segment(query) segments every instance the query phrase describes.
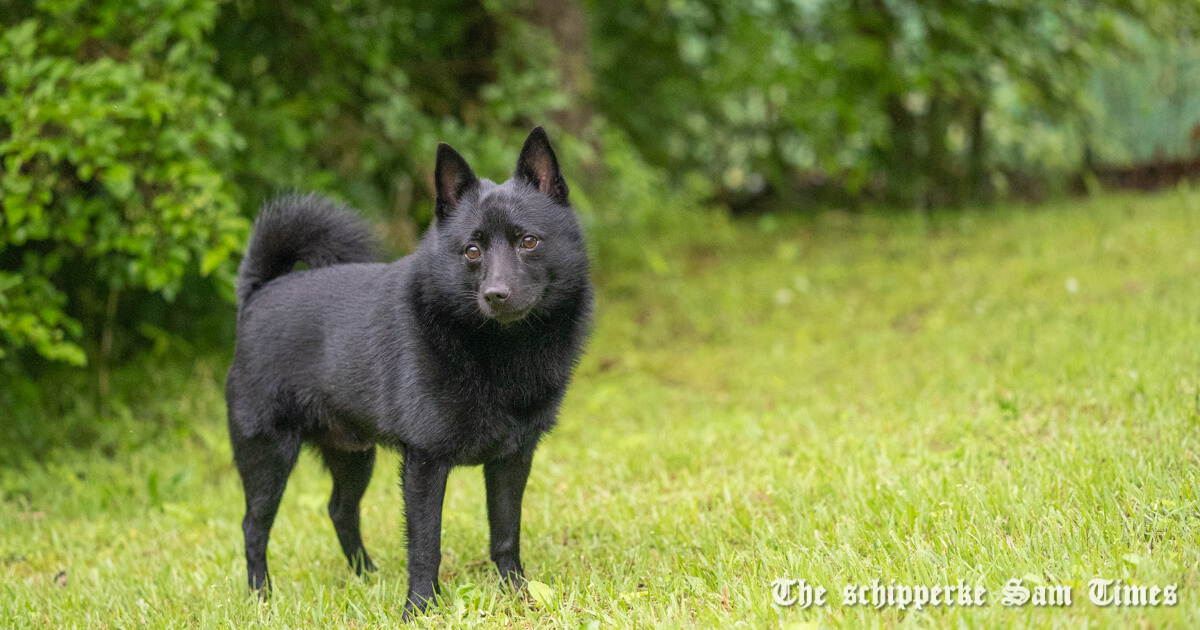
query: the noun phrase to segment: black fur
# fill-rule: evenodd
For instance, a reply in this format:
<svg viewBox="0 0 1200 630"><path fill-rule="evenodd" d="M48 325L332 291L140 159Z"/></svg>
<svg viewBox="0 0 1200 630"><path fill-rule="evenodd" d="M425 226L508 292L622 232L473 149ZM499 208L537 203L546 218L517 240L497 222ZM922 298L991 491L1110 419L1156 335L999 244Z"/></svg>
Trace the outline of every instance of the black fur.
<svg viewBox="0 0 1200 630"><path fill-rule="evenodd" d="M369 226L353 212L327 199L311 194L306 196L294 195L281 197L267 203L259 213L238 275L237 296L240 305L266 282L292 271L297 262L305 262L311 269L336 264L373 262L378 260L378 249L371 235Z"/></svg>
<svg viewBox="0 0 1200 630"><path fill-rule="evenodd" d="M265 558L268 536L289 474L303 443L319 449L335 481L328 510L346 557L358 573L375 569L359 533L359 504L371 474L376 443L400 450L409 552L407 612L422 610L437 593L442 505L448 472L454 466L483 464L491 538L491 555L504 579L520 584L519 531L522 496L537 441L551 428L586 336L593 301L584 242L553 152L540 127L527 140L513 178L499 185L477 177L449 145L439 146L435 179L438 196L437 220L413 254L391 263L367 263L376 252L364 223L349 211L316 196L285 197L267 205L255 226L239 275L238 341L226 385L232 447L246 493L245 541L249 585L264 594L270 586ZM298 260L311 269L291 272Z"/></svg>

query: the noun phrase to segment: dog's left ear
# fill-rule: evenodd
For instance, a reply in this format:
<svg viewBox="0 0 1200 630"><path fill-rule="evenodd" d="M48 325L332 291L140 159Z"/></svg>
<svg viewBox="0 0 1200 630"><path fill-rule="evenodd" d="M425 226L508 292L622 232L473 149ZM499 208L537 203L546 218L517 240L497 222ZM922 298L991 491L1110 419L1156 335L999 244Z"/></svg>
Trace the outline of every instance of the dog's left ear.
<svg viewBox="0 0 1200 630"><path fill-rule="evenodd" d="M438 143L434 177L436 192L435 214L439 222L444 222L461 201L479 188L479 181L464 158L446 143Z"/></svg>
<svg viewBox="0 0 1200 630"><path fill-rule="evenodd" d="M566 205L569 189L561 174L557 160L544 129L539 126L532 130L525 142L519 157L514 177L532 185L561 205Z"/></svg>

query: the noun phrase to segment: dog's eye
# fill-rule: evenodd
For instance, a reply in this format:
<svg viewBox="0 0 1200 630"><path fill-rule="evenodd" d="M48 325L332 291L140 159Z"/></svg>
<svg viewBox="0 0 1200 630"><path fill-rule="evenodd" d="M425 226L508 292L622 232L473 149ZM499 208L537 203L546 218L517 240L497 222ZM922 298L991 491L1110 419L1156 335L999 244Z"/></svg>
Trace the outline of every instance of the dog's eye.
<svg viewBox="0 0 1200 630"><path fill-rule="evenodd" d="M482 255L482 251L478 246L474 245L470 245L464 250L464 254L467 259L472 261L479 259Z"/></svg>
<svg viewBox="0 0 1200 630"><path fill-rule="evenodd" d="M521 247L525 249L530 250L534 249L539 244L539 240L536 236L530 235L526 235L521 242Z"/></svg>

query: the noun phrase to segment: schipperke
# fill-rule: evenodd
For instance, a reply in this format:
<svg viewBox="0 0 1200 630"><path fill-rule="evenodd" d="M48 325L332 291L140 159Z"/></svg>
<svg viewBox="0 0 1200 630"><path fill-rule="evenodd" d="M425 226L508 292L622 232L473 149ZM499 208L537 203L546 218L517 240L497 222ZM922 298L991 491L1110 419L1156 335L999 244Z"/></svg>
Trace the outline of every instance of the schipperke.
<svg viewBox="0 0 1200 630"><path fill-rule="evenodd" d="M593 298L583 234L568 200L568 190L545 132L539 126L527 137L511 179L499 185L477 177L457 151L441 143L435 156L436 220L413 254L390 263L379 263L369 227L351 211L318 196L286 196L267 203L257 219L238 276L237 342L226 390L231 441L247 499L244 532L249 586L264 596L270 587L266 558L269 534L288 478L303 443L317 448L335 481L328 510L343 551L356 573L375 570L360 536L360 502L372 474L376 443L402 453L401 477L407 532L409 582L405 614L423 610L439 590L441 512L448 473L453 466L483 465L492 558L503 578L518 588L524 577L519 555L521 502L536 445L552 426L587 335Z"/></svg>

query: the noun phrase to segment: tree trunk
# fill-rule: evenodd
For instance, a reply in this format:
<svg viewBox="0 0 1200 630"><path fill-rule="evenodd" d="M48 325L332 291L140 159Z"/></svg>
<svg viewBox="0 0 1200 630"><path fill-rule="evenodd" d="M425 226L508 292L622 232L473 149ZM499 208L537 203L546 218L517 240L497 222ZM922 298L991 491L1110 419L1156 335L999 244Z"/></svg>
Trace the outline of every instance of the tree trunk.
<svg viewBox="0 0 1200 630"><path fill-rule="evenodd" d="M887 187L887 196L889 201L903 207L911 207L916 204L918 184L920 177L920 165L916 147L917 124L915 118L904 105L899 95L893 94L887 96L885 106L889 122L891 144L886 150L885 162L888 166L890 175Z"/></svg>
<svg viewBox="0 0 1200 630"><path fill-rule="evenodd" d="M953 175L950 171L947 137L949 118L948 114L949 104L941 84L935 81L931 89L925 123L926 154L924 179L925 183L924 201L927 208L943 207L952 205L956 203L953 181Z"/></svg>
<svg viewBox="0 0 1200 630"><path fill-rule="evenodd" d="M566 98L567 107L551 114L554 123L568 133L591 146L599 157L599 144L593 125L595 114L592 103L593 77L591 63L589 32L585 9L577 0L532 0L528 14L531 22L546 29L550 33L557 51L555 65L559 78L560 89ZM596 159L583 164L585 177L592 183L599 177L600 161Z"/></svg>
<svg viewBox="0 0 1200 630"><path fill-rule="evenodd" d="M906 107L903 101L904 91L896 87L903 83L895 80L896 62L893 58L894 43L898 28L896 20L883 0L854 0L852 18L855 30L862 36L876 40L885 52L885 67L879 69L880 75L877 80L891 87L891 91L884 96L884 107L889 123L889 143L875 147L880 160L888 175L885 196L888 202L903 207L914 207L918 200L918 187L922 170L917 149L918 120Z"/></svg>
<svg viewBox="0 0 1200 630"><path fill-rule="evenodd" d="M984 126L987 100L986 96L974 99L970 107L968 125L969 141L967 161L967 193L970 200L975 203L986 203L990 201L990 187L986 162L988 149L985 125Z"/></svg>

